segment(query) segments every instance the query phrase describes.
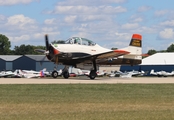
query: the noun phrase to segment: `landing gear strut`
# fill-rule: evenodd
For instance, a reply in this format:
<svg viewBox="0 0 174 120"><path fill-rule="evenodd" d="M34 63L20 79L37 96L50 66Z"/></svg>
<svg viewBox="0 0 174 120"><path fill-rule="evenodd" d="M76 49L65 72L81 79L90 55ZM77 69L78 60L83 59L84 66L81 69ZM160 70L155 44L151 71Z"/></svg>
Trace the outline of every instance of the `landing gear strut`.
<svg viewBox="0 0 174 120"><path fill-rule="evenodd" d="M70 67L65 66L65 68L63 70L62 74L65 79L68 79L69 78L69 74L68 69Z"/></svg>
<svg viewBox="0 0 174 120"><path fill-rule="evenodd" d="M96 71L97 72L96 62L94 58L93 62L93 65L94 69L90 71L89 77L91 78L89 79L95 79L95 78L97 75Z"/></svg>

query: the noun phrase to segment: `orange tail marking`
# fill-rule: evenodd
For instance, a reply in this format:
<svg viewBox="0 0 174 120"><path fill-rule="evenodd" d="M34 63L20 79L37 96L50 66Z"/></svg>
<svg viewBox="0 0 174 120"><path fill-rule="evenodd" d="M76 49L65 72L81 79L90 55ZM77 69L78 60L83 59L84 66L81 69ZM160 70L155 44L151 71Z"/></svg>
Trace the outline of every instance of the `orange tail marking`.
<svg viewBox="0 0 174 120"><path fill-rule="evenodd" d="M142 47L142 43L141 39L142 41L142 36L139 34L133 34L132 37L130 44L130 46L141 47Z"/></svg>
<svg viewBox="0 0 174 120"><path fill-rule="evenodd" d="M139 34L133 34L132 37L132 39L142 40L142 36Z"/></svg>

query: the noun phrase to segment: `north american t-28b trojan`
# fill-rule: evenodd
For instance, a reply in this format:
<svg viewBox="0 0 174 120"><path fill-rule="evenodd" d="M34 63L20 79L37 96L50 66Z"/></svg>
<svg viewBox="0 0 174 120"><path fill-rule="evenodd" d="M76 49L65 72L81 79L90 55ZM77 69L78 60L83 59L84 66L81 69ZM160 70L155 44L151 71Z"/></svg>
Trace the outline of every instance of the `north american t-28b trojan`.
<svg viewBox="0 0 174 120"><path fill-rule="evenodd" d="M64 44L50 44L48 40L48 35L45 35L46 50L37 49L36 51L40 52L45 53L48 59L56 64L60 63L64 65L65 65L65 67L62 72L63 77L65 78L69 78L68 66L72 66L76 68L84 69L88 69L84 67L87 66L91 66L90 68L88 67L90 70L89 78L94 80L97 75L98 65L133 65L140 64L142 60L142 36L138 34L133 34L129 46L125 48L114 50L107 49L102 47L90 40L83 38L77 37L73 37L64 42L66 43ZM57 71L53 71L52 75L55 79L58 75Z"/></svg>

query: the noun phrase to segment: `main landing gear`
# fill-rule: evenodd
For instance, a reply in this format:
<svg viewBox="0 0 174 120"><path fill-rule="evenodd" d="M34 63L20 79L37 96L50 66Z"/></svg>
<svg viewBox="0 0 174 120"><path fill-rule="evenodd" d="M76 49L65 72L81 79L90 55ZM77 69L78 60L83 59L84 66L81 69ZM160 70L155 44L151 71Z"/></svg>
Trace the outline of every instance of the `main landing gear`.
<svg viewBox="0 0 174 120"><path fill-rule="evenodd" d="M95 59L92 61L93 65L93 70L90 71L89 76L90 79L95 79L97 75L96 71L97 73L97 68ZM69 73L68 68L70 67L65 66L65 68L63 70L61 75L66 79L70 78L69 77ZM57 78L59 74L55 69L52 73L52 77L55 78Z"/></svg>
<svg viewBox="0 0 174 120"><path fill-rule="evenodd" d="M95 78L97 75L96 71L97 72L96 62L97 61L93 60L93 65L94 69L90 71L89 78L91 79L95 79Z"/></svg>
<svg viewBox="0 0 174 120"><path fill-rule="evenodd" d="M70 67L65 66L65 67L62 72L63 73L60 73L65 79L68 79L69 78L69 74L68 69ZM52 77L55 78L57 78L59 75L60 74L56 71L58 70L54 70L52 73Z"/></svg>

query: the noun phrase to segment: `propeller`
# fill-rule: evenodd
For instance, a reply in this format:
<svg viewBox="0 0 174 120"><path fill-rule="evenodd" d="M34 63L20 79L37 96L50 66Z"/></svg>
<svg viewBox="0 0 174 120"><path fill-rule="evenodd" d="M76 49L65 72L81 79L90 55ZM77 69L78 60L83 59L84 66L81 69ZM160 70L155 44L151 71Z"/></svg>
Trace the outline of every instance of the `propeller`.
<svg viewBox="0 0 174 120"><path fill-rule="evenodd" d="M57 55L55 54L59 54L59 51L55 49L49 44L48 36L46 33L45 37L45 41L46 49L45 53L48 59L55 62L55 64L58 64L59 59Z"/></svg>
<svg viewBox="0 0 174 120"><path fill-rule="evenodd" d="M50 51L50 47L48 39L48 35L46 33L45 38L45 40L46 50L40 49L35 49L36 52L44 53L45 54L49 54Z"/></svg>
<svg viewBox="0 0 174 120"><path fill-rule="evenodd" d="M50 50L49 49L49 45L48 36L46 33L45 38L46 51Z"/></svg>
<svg viewBox="0 0 174 120"><path fill-rule="evenodd" d="M35 49L36 52L38 52L42 53L46 55L47 56L43 57L42 61L45 61L43 60L47 57L50 61L54 61L56 65L57 63L58 65L59 57L58 59L58 55L60 52L59 51L49 44L48 36L46 33L45 38L45 42L46 50L40 49ZM42 62L40 62L41 67L42 66Z"/></svg>

